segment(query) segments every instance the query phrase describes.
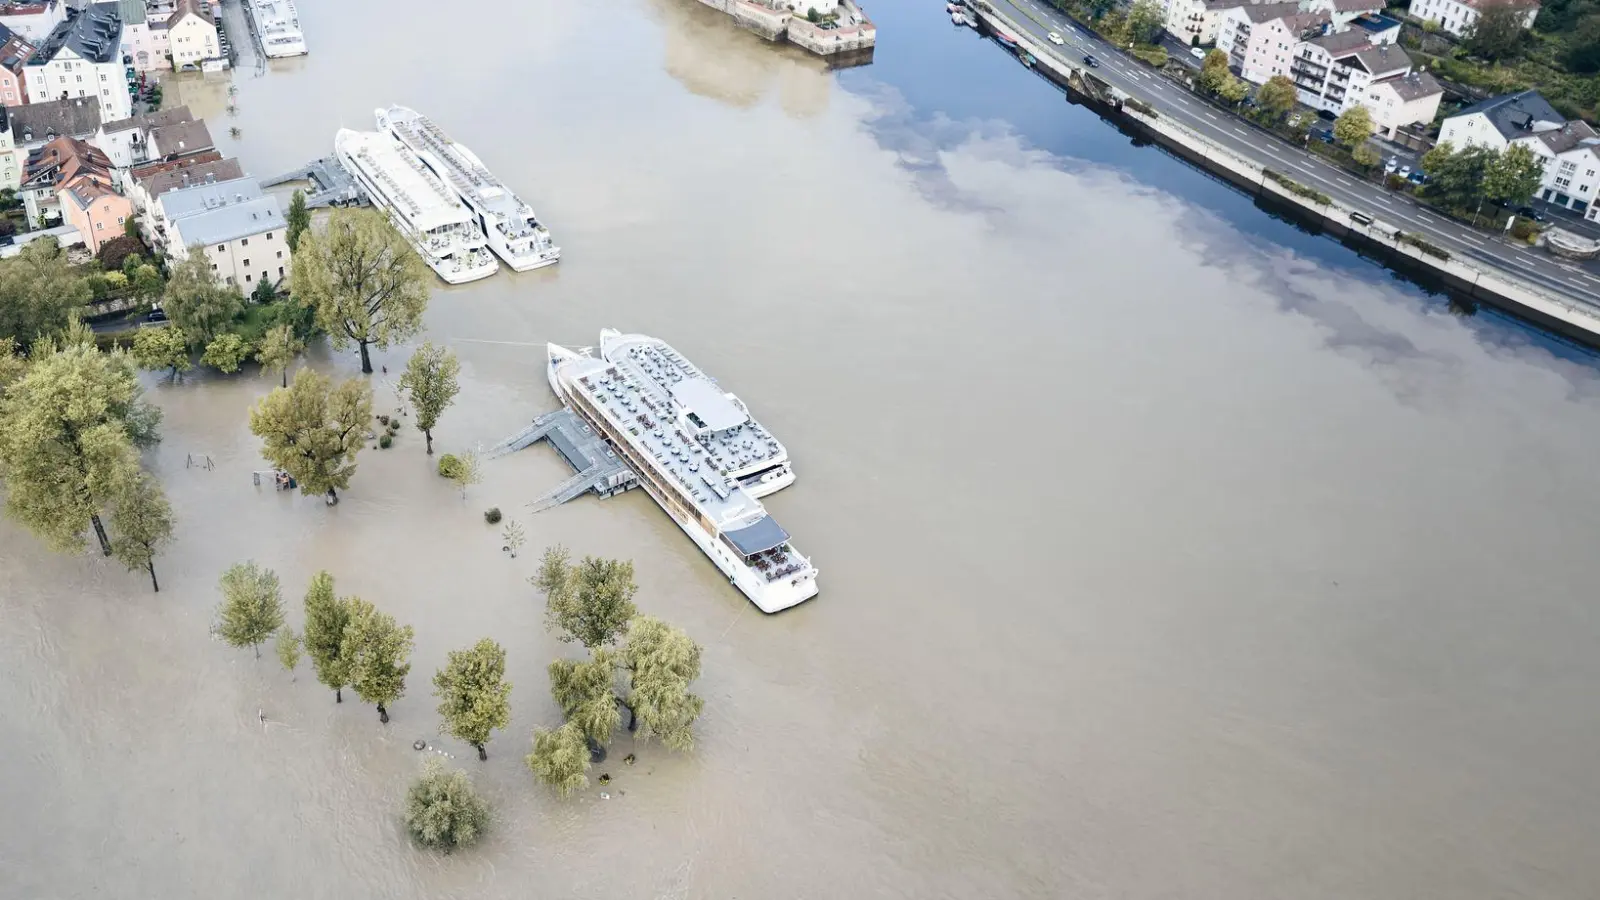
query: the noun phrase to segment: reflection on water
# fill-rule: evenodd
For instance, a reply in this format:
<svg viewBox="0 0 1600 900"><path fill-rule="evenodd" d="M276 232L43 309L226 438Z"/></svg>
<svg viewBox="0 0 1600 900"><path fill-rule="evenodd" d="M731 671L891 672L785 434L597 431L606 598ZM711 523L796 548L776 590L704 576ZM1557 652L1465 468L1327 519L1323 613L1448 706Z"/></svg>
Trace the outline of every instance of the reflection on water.
<svg viewBox="0 0 1600 900"><path fill-rule="evenodd" d="M602 19L547 0L504 6L496 31L531 35L539 52L460 54L443 66L385 66L378 44L426 48L439 28L435 4L354 0L303 9L316 51L300 65L237 81L246 169L277 172L324 153L337 126L368 127L373 106L401 101L433 115L539 209L566 251L559 269L435 291L426 334L462 355L463 395L435 432L440 452L494 443L554 403L542 377L541 343L590 344L604 325L661 335L751 403L793 454L798 483L764 502L820 566L822 595L783 616L760 617L643 494L521 512L567 472L544 447L494 462L466 500L436 476L409 427L392 450L369 452L340 506L254 488L248 473L261 465L244 411L270 384L250 375L151 385L166 414L165 441L150 454L182 521L157 594L106 559L58 557L0 523L0 706L10 739L0 794L18 814L0 824L0 883L15 897L161 896L382 897L581 897L1410 898L1584 897L1600 879L1588 839L1600 826L1600 722L1590 712L1600 669L1593 601L1600 422L1594 369L1509 337L1494 341L1373 269L1333 270L1291 249L1282 227L1247 234L1178 196L1098 165L1041 152L1001 123L926 125L936 114L890 116L871 96L830 90L836 75L778 64L828 103L803 118L777 104L709 103L664 73L664 52L722 57L738 35L675 29L667 4L623 3ZM527 525L530 542L634 559L643 609L679 623L705 644L706 715L692 756L621 744L642 762L566 803L532 786L521 760L532 727L557 721L543 668L568 649L547 637L527 578L537 554L509 561L480 514L492 504ZM277 569L294 600L319 567L418 630L412 685L384 729L372 711L207 638L218 572L245 557ZM395 817L419 736L455 753L493 800L499 818L484 847L449 859L414 852ZM484 764L438 734L427 678L448 652L490 634L507 645L514 715ZM373 20L386 23L384 42L347 39ZM185 469L186 453L209 453L216 470ZM350 375L351 353L313 362ZM898 41L894 9L872 14ZM405 347L374 360L398 373Z"/></svg>
<svg viewBox="0 0 1600 900"><path fill-rule="evenodd" d="M814 116L826 111L832 80L818 76L827 71L827 64L819 57L786 44L768 42L734 25L730 17L692 0L649 0L648 8L661 24L664 43L664 67L667 73L693 93L740 107L754 106L776 88L780 105L793 116Z"/></svg>

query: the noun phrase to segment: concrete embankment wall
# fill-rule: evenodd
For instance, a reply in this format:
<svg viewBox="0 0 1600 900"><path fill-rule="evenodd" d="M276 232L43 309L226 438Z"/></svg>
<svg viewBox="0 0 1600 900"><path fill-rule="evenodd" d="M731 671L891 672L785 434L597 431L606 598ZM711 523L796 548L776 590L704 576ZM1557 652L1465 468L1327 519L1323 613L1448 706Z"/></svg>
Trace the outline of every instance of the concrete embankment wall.
<svg viewBox="0 0 1600 900"><path fill-rule="evenodd" d="M785 40L818 55L827 56L868 51L875 45L875 27L869 23L845 28L823 29L803 19L796 18L786 10L781 11L744 0L699 0L702 4L732 17L738 25L770 41ZM852 12L859 13L859 7L849 6Z"/></svg>
<svg viewBox="0 0 1600 900"><path fill-rule="evenodd" d="M1542 290L1499 269L1467 263L1453 254L1444 260L1396 238L1403 226L1383 221L1381 213L1365 213L1371 224L1350 218L1352 213L1364 214L1336 201L1305 197L1268 177L1266 167L1236 154L1176 122L1131 108L1124 101L1131 96L1095 78L1090 70L1058 61L1041 46L1029 40L1021 27L999 12L979 9L978 14L988 27L1003 31L1017 41L1020 49L1035 56L1039 71L1128 130L1161 146L1271 204L1348 242L1379 250L1385 262L1397 269L1421 273L1469 299L1487 303L1585 344L1600 347L1600 309L1587 307Z"/></svg>

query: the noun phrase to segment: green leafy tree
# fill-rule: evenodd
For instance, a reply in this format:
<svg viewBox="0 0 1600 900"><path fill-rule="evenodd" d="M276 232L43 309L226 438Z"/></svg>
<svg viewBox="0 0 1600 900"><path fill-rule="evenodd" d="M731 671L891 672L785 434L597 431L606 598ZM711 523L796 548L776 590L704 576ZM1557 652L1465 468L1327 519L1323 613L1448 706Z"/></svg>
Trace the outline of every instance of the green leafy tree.
<svg viewBox="0 0 1600 900"><path fill-rule="evenodd" d="M1480 206L1484 199L1483 186L1491 163L1497 155L1492 149L1474 144L1444 156L1434 157L1431 161L1435 171L1430 172L1430 182L1427 187L1428 195L1450 208L1465 210ZM1425 167L1429 165L1431 156L1438 151L1437 147L1422 159Z"/></svg>
<svg viewBox="0 0 1600 900"><path fill-rule="evenodd" d="M204 346L228 328L243 309L243 298L237 288L217 283L207 252L203 246L190 247L186 257L172 267L164 291L162 306L173 324L197 346Z"/></svg>
<svg viewBox="0 0 1600 900"><path fill-rule="evenodd" d="M443 721L442 731L475 747L482 761L487 759L486 746L492 731L505 728L509 724L511 684L504 679L506 655L504 648L490 638L483 638L470 649L450 652L445 666L434 675L435 694L440 700L438 711Z"/></svg>
<svg viewBox="0 0 1600 900"><path fill-rule="evenodd" d="M156 266L141 263L135 270L130 280L133 295L144 301L149 301L163 294L165 289L165 282Z"/></svg>
<svg viewBox="0 0 1600 900"><path fill-rule="evenodd" d="M419 845L446 853L471 845L482 835L490 821L489 805L474 789L468 776L460 770L446 772L438 758L430 758L424 764L424 773L408 788L403 815L408 832Z"/></svg>
<svg viewBox="0 0 1600 900"><path fill-rule="evenodd" d="M1100 19L1112 11L1116 5L1116 0L1085 0L1085 4L1090 12L1091 19L1096 20Z"/></svg>
<svg viewBox="0 0 1600 900"><path fill-rule="evenodd" d="M300 637L288 626L284 626L276 633L275 648L279 661L287 671L294 672L302 655L302 645Z"/></svg>
<svg viewBox="0 0 1600 900"><path fill-rule="evenodd" d="M0 337L0 400L3 400L5 391L10 385L20 379L25 372L27 367L26 361L20 354L18 346L14 339L6 337Z"/></svg>
<svg viewBox="0 0 1600 900"><path fill-rule="evenodd" d="M136 235L130 236L126 234L104 241L96 252L96 257L105 273L125 271L125 264L128 260L138 258L147 252L145 245Z"/></svg>
<svg viewBox="0 0 1600 900"><path fill-rule="evenodd" d="M286 240L291 251L297 250L300 237L310 226L311 220L303 191L297 189L293 193L286 216L287 229L286 234Z"/></svg>
<svg viewBox="0 0 1600 900"><path fill-rule="evenodd" d="M1438 143L1422 155L1419 162L1420 167L1430 180L1437 180L1456 152L1454 144L1448 140Z"/></svg>
<svg viewBox="0 0 1600 900"><path fill-rule="evenodd" d="M1524 18L1532 7L1524 3L1509 2L1483 6L1478 12L1478 17L1465 29L1463 46L1471 54L1491 60L1501 60L1515 57L1520 52L1525 36Z"/></svg>
<svg viewBox="0 0 1600 900"><path fill-rule="evenodd" d="M174 523L171 507L159 485L147 474L139 473L126 483L118 494L111 512L112 548L114 557L131 571L146 570L151 577L153 592L159 592L159 584L153 565L154 558L171 541Z"/></svg>
<svg viewBox="0 0 1600 900"><path fill-rule="evenodd" d="M389 722L387 707L403 695L406 676L411 668L408 659L414 643L414 634L411 626L399 626L391 616L376 609L372 604L357 597L347 599L349 606L349 620L346 625L339 653L340 659L348 662L351 687L362 700L375 704L381 723Z"/></svg>
<svg viewBox="0 0 1600 900"><path fill-rule="evenodd" d="M260 658L259 646L274 634L284 623L278 576L271 570L261 567L252 561L233 565L223 573L219 584L223 597L219 610L218 633L227 644L236 648L251 647Z"/></svg>
<svg viewBox="0 0 1600 900"><path fill-rule="evenodd" d="M703 710L703 699L689 692L688 685L700 675L702 648L679 629L653 617L639 616L631 624L623 653L630 673L631 690L625 702L634 714L640 739L658 736L670 749L691 750L694 742L693 725Z"/></svg>
<svg viewBox="0 0 1600 900"><path fill-rule="evenodd" d="M431 342L424 342L410 357L406 370L400 378L399 387L408 394L411 403L416 412L417 427L424 433L427 454L432 455L432 431L444 411L450 406L459 390L458 377L460 366L453 352L446 348L435 347Z"/></svg>
<svg viewBox="0 0 1600 900"><path fill-rule="evenodd" d="M207 345L201 359L202 364L211 366L221 372L231 374L238 371L243 361L248 358L251 349L247 342L238 334L229 332L219 335Z"/></svg>
<svg viewBox="0 0 1600 900"><path fill-rule="evenodd" d="M92 527L105 556L114 552L101 518L139 472L135 448L155 443L160 412L144 402L133 368L121 354L98 352L85 328L68 334L68 344L58 349L51 340L35 348L33 361L20 373L13 371L0 403L0 477L5 485L7 514L62 552L82 551L84 533Z"/></svg>
<svg viewBox="0 0 1600 900"><path fill-rule="evenodd" d="M1165 13L1161 4L1155 0L1135 0L1128 12L1125 25L1128 38L1137 43L1144 44L1154 43L1160 36L1165 20Z"/></svg>
<svg viewBox="0 0 1600 900"><path fill-rule="evenodd" d="M1202 62L1202 66L1198 81L1201 88L1208 93L1219 93L1221 89L1228 81L1232 77L1229 71L1229 59L1226 53L1218 49L1213 49L1207 53Z"/></svg>
<svg viewBox="0 0 1600 900"><path fill-rule="evenodd" d="M1275 121L1284 119L1294 108L1297 98L1295 85L1287 76L1274 75L1257 91L1256 102L1258 107Z"/></svg>
<svg viewBox="0 0 1600 900"><path fill-rule="evenodd" d="M419 256L383 215L372 210L336 209L323 231L308 230L301 235L293 260L294 293L301 303L316 310L316 323L328 333L334 348L342 349L353 344L359 349L363 373L372 373L369 347L387 348L391 343L407 340L418 332L429 295L431 274Z"/></svg>
<svg viewBox="0 0 1600 900"><path fill-rule="evenodd" d="M304 349L304 343L294 332L293 328L286 323L269 328L264 335L256 356L257 361L262 367L263 371L277 371L280 375L282 387L288 388L287 369Z"/></svg>
<svg viewBox="0 0 1600 900"><path fill-rule="evenodd" d="M1593 8L1595 13L1582 20L1568 39L1567 48L1562 57L1563 62L1571 71L1582 74L1593 74L1600 71L1600 4L1596 4Z"/></svg>
<svg viewBox="0 0 1600 900"><path fill-rule="evenodd" d="M263 440L263 455L298 481L303 494L326 494L331 504L338 501L337 490L347 488L356 470L355 456L364 445L364 431L372 417L371 387L354 378L334 387L327 377L303 367L288 388L275 389L250 410L250 430Z"/></svg>
<svg viewBox="0 0 1600 900"><path fill-rule="evenodd" d="M537 779L553 788L564 797L588 784L587 773L590 766L590 752L583 731L570 721L556 730L534 729L532 753L526 758L526 763Z"/></svg>
<svg viewBox="0 0 1600 900"><path fill-rule="evenodd" d="M561 659L553 661L548 668L553 698L562 709L567 721L577 726L589 740L599 745L607 744L621 719L615 687L616 659L612 651L600 648L592 651L590 659L584 661Z"/></svg>
<svg viewBox="0 0 1600 900"><path fill-rule="evenodd" d="M1219 97L1231 105L1236 105L1245 99L1249 93L1249 85L1241 79L1229 75L1219 88L1217 92Z"/></svg>
<svg viewBox="0 0 1600 900"><path fill-rule="evenodd" d="M1352 160L1360 166L1369 170L1378 165L1381 159L1380 154L1371 145L1364 143L1355 147L1352 151Z"/></svg>
<svg viewBox="0 0 1600 900"><path fill-rule="evenodd" d="M140 368L153 371L170 369L170 377L176 380L182 372L187 372L192 366L188 339L176 325L163 326L149 326L138 329L134 337L131 350L133 360Z"/></svg>
<svg viewBox="0 0 1600 900"><path fill-rule="evenodd" d="M86 281L73 271L53 236L28 242L14 257L0 262L0 339L12 338L26 355L40 337L58 334L68 328L70 314L90 301L91 291Z"/></svg>
<svg viewBox="0 0 1600 900"><path fill-rule="evenodd" d="M264 278L257 282L250 296L250 301L255 304L264 306L275 301L277 297L276 289L270 280Z"/></svg>
<svg viewBox="0 0 1600 900"><path fill-rule="evenodd" d="M1511 144L1487 162L1482 183L1482 193L1489 201L1510 207L1518 207L1528 203L1541 186L1544 172L1542 160L1523 144Z"/></svg>
<svg viewBox="0 0 1600 900"><path fill-rule="evenodd" d="M529 581L547 597L546 627L556 631L563 642L577 642L592 650L618 641L637 611L632 599L637 590L632 563L588 556L577 566L572 565L567 550L559 545L546 550L538 572Z"/></svg>
<svg viewBox="0 0 1600 900"><path fill-rule="evenodd" d="M304 599L305 623L302 641L305 651L312 661L318 680L328 688L335 690L337 703L342 703L342 688L350 684L350 662L342 656L344 634L351 617L351 606L348 599L335 596L333 577L327 571L319 571L313 578Z"/></svg>
<svg viewBox="0 0 1600 900"><path fill-rule="evenodd" d="M1334 137L1338 143L1350 150L1365 143L1372 135L1373 129L1370 111L1364 106L1358 104L1347 110L1337 118L1334 124Z"/></svg>
<svg viewBox="0 0 1600 900"><path fill-rule="evenodd" d="M482 478L480 465L474 452L468 451L455 457L455 463L448 467L448 475L445 467L441 466L441 473L461 490L465 500L468 487L481 482Z"/></svg>

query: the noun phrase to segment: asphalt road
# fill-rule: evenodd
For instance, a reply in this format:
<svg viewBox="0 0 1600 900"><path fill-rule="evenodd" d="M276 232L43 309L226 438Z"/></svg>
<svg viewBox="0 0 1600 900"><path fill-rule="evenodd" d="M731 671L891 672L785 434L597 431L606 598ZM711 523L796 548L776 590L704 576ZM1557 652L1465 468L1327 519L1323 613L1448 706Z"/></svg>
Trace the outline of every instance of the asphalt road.
<svg viewBox="0 0 1600 900"><path fill-rule="evenodd" d="M1600 261L1576 263L1463 226L1422 208L1406 197L1359 178L1217 109L1120 52L1098 36L1080 28L1042 0L988 0L996 9L1026 29L1029 38L1068 63L1080 64L1084 53L1092 53L1101 63L1095 74L1105 81L1150 103L1164 116L1194 130L1232 152L1311 185L1347 205L1371 214L1374 218L1422 235L1465 260L1502 269L1544 290L1600 309ZM1062 46L1052 45L1045 36L1053 30L1065 40Z"/></svg>

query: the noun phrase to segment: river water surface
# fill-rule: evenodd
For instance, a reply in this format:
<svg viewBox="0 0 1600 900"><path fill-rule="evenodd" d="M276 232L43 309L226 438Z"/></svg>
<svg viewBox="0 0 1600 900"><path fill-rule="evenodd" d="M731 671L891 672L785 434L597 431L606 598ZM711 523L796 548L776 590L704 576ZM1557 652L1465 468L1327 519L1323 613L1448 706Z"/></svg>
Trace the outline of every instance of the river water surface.
<svg viewBox="0 0 1600 900"><path fill-rule="evenodd" d="M1501 320L1467 319L1333 244L1266 217L1226 189L1120 136L925 3L875 7L883 37L874 66L838 74L739 32L689 0L626 0L602 8L543 0L465 9L414 0L305 2L313 56L238 74L235 119L218 84L188 91L250 173L266 176L328 152L336 127L370 128L373 107L399 101L427 112L537 205L566 251L558 268L435 292L426 333L463 357L463 395L436 430L441 450L493 443L554 404L540 370L543 341L591 344L602 326L663 336L742 396L791 450L800 480L766 504L822 570L819 598L776 618L759 615L643 494L518 513L567 472L545 447L494 462L465 500L431 473L416 432L370 453L339 507L253 488L249 472L263 467L245 413L271 382L249 375L151 384L166 438L150 457L182 518L159 593L106 559L52 555L21 529L0 523L0 692L7 762L0 777L0 896L22 898L257 897L1580 898L1600 884L1595 585L1600 387L1592 360ZM546 636L528 576L544 544L635 560L641 609L679 623L706 646L698 749L684 756L620 739L605 770L615 779L561 802L533 783L522 762L533 726L558 722L543 667L569 649ZM249 557L281 573L297 627L305 582L318 567L417 628L411 689L383 728L372 710L208 637L219 571ZM449 859L413 850L396 818L419 736L454 754L496 804L497 824L482 846ZM508 647L515 714L485 763L438 735L429 678L447 652L489 634ZM526 523L532 552L510 561L480 514L494 504ZM312 364L349 375L354 355L317 351ZM392 405L392 376L376 374L379 406ZM376 360L397 372L409 350L396 347Z"/></svg>

